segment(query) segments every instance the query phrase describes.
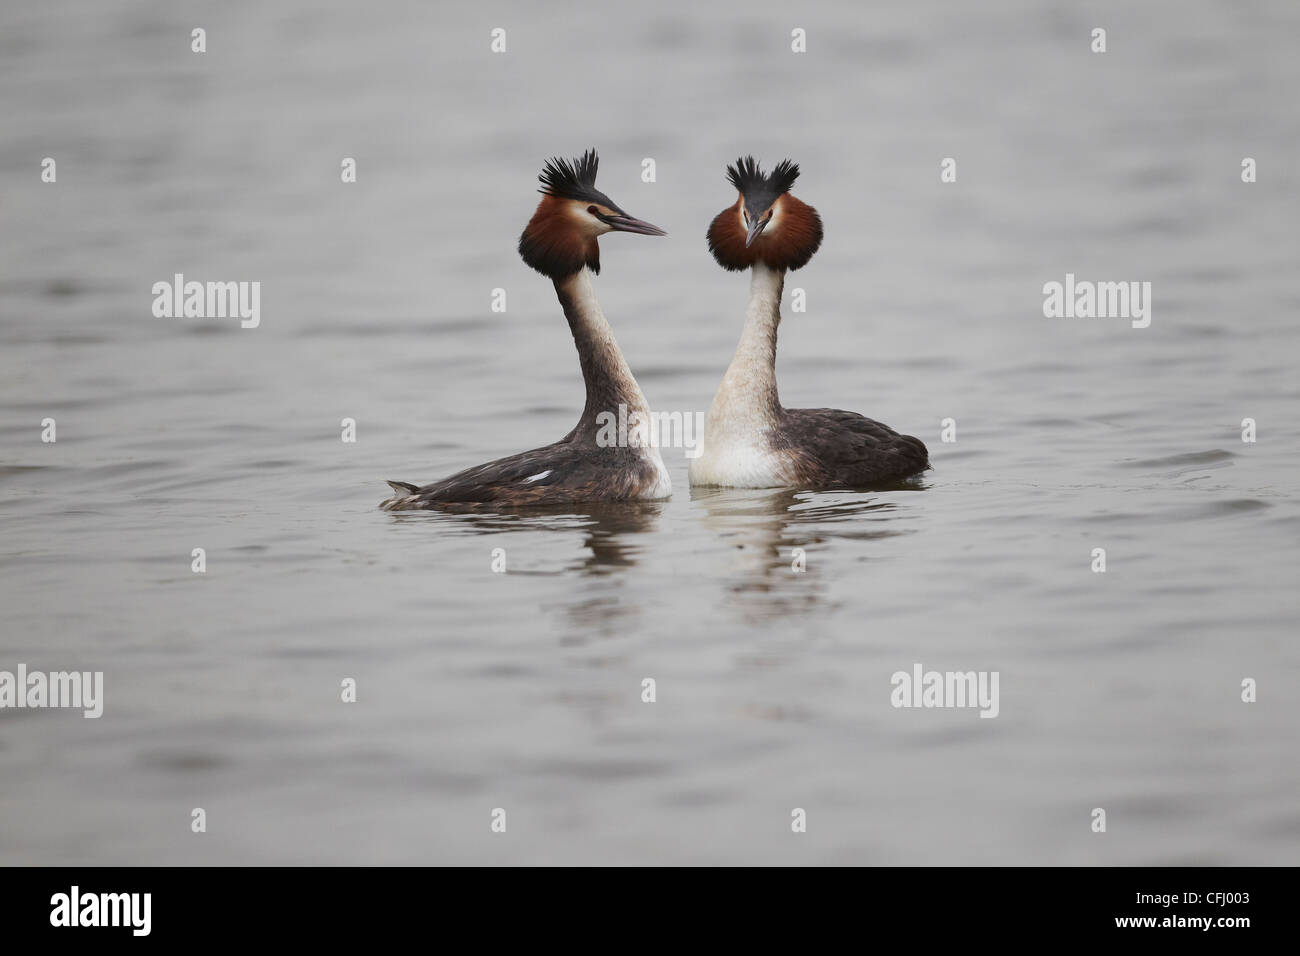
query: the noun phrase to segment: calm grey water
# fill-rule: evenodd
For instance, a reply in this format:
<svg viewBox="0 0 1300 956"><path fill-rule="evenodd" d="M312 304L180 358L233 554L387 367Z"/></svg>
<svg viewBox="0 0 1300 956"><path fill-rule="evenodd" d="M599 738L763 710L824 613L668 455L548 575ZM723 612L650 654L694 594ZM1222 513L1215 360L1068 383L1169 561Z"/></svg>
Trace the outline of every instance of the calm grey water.
<svg viewBox="0 0 1300 956"><path fill-rule="evenodd" d="M6 5L0 13L0 668L104 670L105 716L50 710L0 711L0 863L911 863L1294 864L1300 843L1296 621L1298 392L1297 184L1300 8L1288 3L1098 5L1058 11L1039 4L657 3L649 8L540 5L155 3ZM676 494L665 504L532 516L385 515L386 477L420 482L561 437L575 422L583 397L573 346L550 287L514 255L543 159L599 147L601 187L632 213L666 227L671 238L608 237L596 291L654 408L703 412L740 334L748 282L713 265L702 238L711 215L733 200L722 166L744 151L803 164L798 192L826 221L823 251L786 285L807 290L807 313L785 315L778 371L785 405L854 408L927 440L935 465L922 490L872 494L689 491L682 450L665 450ZM261 281L263 323L153 318L151 284L179 272L192 279ZM891 708L889 676L918 662L928 669L999 671L1002 713ZM1065 276L1153 283L1153 321L1043 318L1041 287ZM1091 27L1108 28L1108 54L1089 52ZM488 53L491 28L507 29L507 54ZM358 159L358 183L339 183L342 157ZM958 182L939 183L940 159L958 160ZM208 53L189 52L192 27L208 30ZM1257 159L1259 182L1241 183L1242 157ZM57 159L57 184L39 182L44 156ZM808 53L790 52L792 28L808 30ZM190 833L191 808L207 810L208 832ZM808 833L790 833L793 807L808 811ZM489 311L492 289L508 290L508 312ZM1092 808L1107 809L1107 833L1090 832ZM43 418L57 419L57 444L40 442ZM640 182L642 158L656 158L657 183ZM1245 677L1258 680L1258 703L1239 700ZM642 678L657 680L658 702L641 703ZM190 572L193 548L207 549L207 573ZM1257 420L1259 441L1241 442L1242 418ZM1090 572L1094 547L1107 549L1107 573ZM494 807L508 812L505 835L488 828ZM506 549L508 573L490 572L494 548ZM942 419L956 419L957 442L939 441Z"/></svg>

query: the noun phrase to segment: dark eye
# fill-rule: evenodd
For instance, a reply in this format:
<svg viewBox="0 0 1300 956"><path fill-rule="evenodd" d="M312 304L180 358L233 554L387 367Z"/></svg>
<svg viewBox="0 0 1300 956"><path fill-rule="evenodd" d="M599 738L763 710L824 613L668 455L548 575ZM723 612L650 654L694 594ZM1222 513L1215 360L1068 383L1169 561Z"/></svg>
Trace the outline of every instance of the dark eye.
<svg viewBox="0 0 1300 956"><path fill-rule="evenodd" d="M599 217L600 214L598 208L594 205L592 205L587 208L587 212L591 215Z"/></svg>

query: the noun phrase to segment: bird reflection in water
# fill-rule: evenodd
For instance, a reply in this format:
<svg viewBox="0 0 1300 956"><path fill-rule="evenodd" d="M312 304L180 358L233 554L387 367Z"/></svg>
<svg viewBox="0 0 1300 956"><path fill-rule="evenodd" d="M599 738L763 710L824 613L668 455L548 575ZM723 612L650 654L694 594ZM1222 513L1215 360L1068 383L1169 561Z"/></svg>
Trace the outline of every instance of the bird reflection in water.
<svg viewBox="0 0 1300 956"><path fill-rule="evenodd" d="M606 575L634 567L643 546L635 538L653 532L667 502L660 501L625 501L580 503L555 506L507 507L471 504L445 504L429 510L438 516L440 522L450 518L450 528L443 524L442 533L461 534L498 534L516 532L580 533L589 555L553 573L578 573L582 575ZM391 516L394 522L429 520L429 512L396 512Z"/></svg>
<svg viewBox="0 0 1300 956"><path fill-rule="evenodd" d="M728 565L720 570L727 599L745 619L756 621L776 615L794 615L808 612L823 603L825 586L815 572L819 546L837 539L864 541L904 535L908 529L898 520L907 513L906 505L875 492L806 492L790 489L764 489L760 490L692 488L692 504L702 511L701 520L728 552ZM795 571L797 548L802 550L809 570ZM922 490L923 485L914 481L889 490Z"/></svg>
<svg viewBox="0 0 1300 956"><path fill-rule="evenodd" d="M472 505L444 506L433 511L392 513L393 521L437 520L443 533L497 535L515 532L540 532L564 541L577 532L587 553L557 569L544 571L511 571L524 574L572 574L591 579L591 584L561 609L574 627L562 643L575 645L625 632L643 612L639 601L628 599L624 592L626 572L635 567L645 547L646 537L654 532L666 503L659 500L572 504L563 506L481 510Z"/></svg>

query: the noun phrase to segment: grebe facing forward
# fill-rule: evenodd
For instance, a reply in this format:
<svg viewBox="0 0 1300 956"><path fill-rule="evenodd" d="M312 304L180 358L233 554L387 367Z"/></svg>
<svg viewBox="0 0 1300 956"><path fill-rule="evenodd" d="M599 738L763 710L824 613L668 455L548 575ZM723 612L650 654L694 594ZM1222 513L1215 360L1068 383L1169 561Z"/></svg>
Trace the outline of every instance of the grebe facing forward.
<svg viewBox="0 0 1300 956"><path fill-rule="evenodd" d="M616 231L655 236L667 234L657 227L628 215L595 186L599 158L593 149L574 161L551 159L539 176L544 196L518 242L518 250L525 263L552 280L575 341L586 386L586 403L577 426L557 443L474 467L422 487L404 482L388 482L396 494L380 505L387 510L436 509L446 505L478 504L508 507L602 501L663 499L670 496L670 480L658 451L633 428L626 447L597 441L597 436L608 433L596 419L605 411L618 418L620 404L626 406L627 420L649 421L649 407L623 356L594 295L591 276L600 270L598 236Z"/></svg>
<svg viewBox="0 0 1300 956"><path fill-rule="evenodd" d="M929 467L927 448L918 440L856 413L832 409L785 409L780 405L775 374L776 341L785 272L804 266L819 248L823 226L815 209L788 193L800 170L797 165L785 159L766 176L752 157L744 157L728 169L728 179L739 192L738 200L714 218L708 232L709 248L719 264L729 271L751 270L750 302L739 345L708 412L700 454L690 462L690 485L752 488L785 487L818 490L879 486L914 476Z"/></svg>

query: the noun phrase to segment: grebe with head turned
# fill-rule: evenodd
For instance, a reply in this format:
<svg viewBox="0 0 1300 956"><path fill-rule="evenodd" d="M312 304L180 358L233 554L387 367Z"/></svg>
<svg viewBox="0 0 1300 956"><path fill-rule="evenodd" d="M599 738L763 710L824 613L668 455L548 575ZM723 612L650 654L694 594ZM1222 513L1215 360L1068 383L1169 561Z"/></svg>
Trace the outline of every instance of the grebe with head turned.
<svg viewBox="0 0 1300 956"><path fill-rule="evenodd" d="M623 356L594 295L591 276L600 269L598 237L613 231L655 236L666 235L660 228L630 216L595 186L599 158L592 149L576 160L551 159L539 175L543 197L519 240L518 251L526 264L551 279L575 340L586 389L586 402L579 422L571 432L556 443L477 466L424 486L388 481L396 494L380 505L387 510L433 509L456 504L496 505L507 507L601 501L664 499L670 496L671 483L657 448L634 433L625 447L597 441L601 412L617 415L622 404L630 421L635 413L650 421L649 407Z"/></svg>
<svg viewBox="0 0 1300 956"><path fill-rule="evenodd" d="M786 159L765 175L751 156L728 168L728 179L739 192L736 202L717 215L708 229L708 245L717 262L728 271L751 270L750 301L740 342L709 410L705 423L701 453L689 463L690 485L752 488L791 487L812 490L860 488L889 484L918 474L929 467L927 448L918 440L856 413L832 409L786 409L780 405L775 374L776 343L785 273L808 263L822 241L822 224L816 210L789 193L800 167Z"/></svg>

